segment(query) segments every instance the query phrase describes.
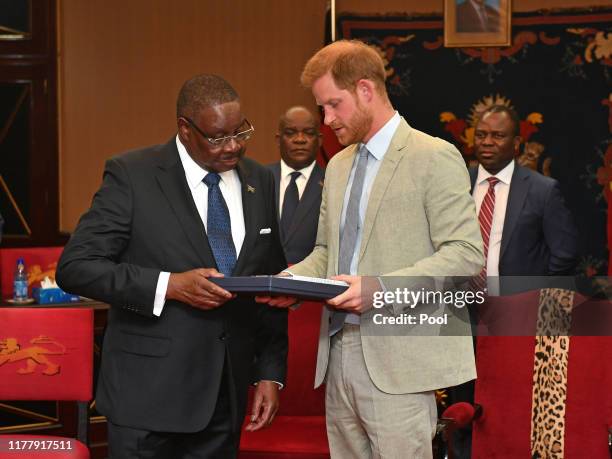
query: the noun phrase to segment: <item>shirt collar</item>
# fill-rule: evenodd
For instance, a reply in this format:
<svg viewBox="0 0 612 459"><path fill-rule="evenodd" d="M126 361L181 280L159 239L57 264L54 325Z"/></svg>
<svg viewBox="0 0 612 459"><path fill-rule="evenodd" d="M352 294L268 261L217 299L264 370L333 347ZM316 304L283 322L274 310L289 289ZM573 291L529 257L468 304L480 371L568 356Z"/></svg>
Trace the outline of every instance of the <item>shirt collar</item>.
<svg viewBox="0 0 612 459"><path fill-rule="evenodd" d="M294 169L289 166L281 159L280 163L281 167L281 179L291 174L292 172L297 171L301 173L305 178L307 180L309 180L311 174L314 168L316 161L314 161L308 166L304 168L300 169Z"/></svg>
<svg viewBox="0 0 612 459"><path fill-rule="evenodd" d="M396 110L394 114L381 129L375 133L366 144L368 150L379 162L383 158L400 123L401 119L398 112Z"/></svg>
<svg viewBox="0 0 612 459"><path fill-rule="evenodd" d="M489 177L494 176L500 180L503 184L509 185L515 168L515 160L511 161L511 162L495 175L489 173L483 166L479 164L478 169L478 174L476 182L478 184L480 184L487 180Z"/></svg>
<svg viewBox="0 0 612 459"><path fill-rule="evenodd" d="M185 172L186 179L190 190L192 190L199 186L203 179L209 172L198 165L189 154L177 135L176 138L176 143L182 165ZM234 175L234 171L233 169L229 171L218 173L222 181L228 183Z"/></svg>

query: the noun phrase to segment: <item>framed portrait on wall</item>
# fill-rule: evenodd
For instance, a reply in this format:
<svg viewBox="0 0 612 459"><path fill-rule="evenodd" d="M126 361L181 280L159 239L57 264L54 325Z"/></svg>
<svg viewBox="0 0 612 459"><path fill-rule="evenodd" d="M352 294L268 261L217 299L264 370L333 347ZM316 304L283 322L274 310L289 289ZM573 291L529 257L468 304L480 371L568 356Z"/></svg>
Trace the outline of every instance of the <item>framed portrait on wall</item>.
<svg viewBox="0 0 612 459"><path fill-rule="evenodd" d="M444 0L444 46L449 47L476 47L499 46L509 46L511 39L511 0Z"/></svg>

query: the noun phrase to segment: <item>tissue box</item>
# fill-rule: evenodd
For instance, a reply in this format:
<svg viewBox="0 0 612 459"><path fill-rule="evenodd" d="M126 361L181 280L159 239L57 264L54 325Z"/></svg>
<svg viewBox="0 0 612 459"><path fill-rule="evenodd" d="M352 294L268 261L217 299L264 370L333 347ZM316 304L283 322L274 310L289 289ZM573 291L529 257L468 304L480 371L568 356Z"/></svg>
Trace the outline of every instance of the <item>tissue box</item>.
<svg viewBox="0 0 612 459"><path fill-rule="evenodd" d="M45 289L39 288L32 288L32 294L37 303L42 304L49 304L66 303L79 302L81 298L77 295L68 294L59 288L49 288Z"/></svg>

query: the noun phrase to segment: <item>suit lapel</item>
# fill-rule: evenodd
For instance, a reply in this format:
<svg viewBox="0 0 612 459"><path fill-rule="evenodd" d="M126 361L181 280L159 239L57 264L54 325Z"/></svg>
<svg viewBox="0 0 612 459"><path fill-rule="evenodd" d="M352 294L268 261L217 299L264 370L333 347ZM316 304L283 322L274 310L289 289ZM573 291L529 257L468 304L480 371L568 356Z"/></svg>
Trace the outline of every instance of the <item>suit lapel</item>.
<svg viewBox="0 0 612 459"><path fill-rule="evenodd" d="M470 180L471 186L470 190L470 194L473 194L473 192L478 174L478 170L477 166L476 168L473 167L468 169Z"/></svg>
<svg viewBox="0 0 612 459"><path fill-rule="evenodd" d="M275 206L277 219L280 224L280 210L279 206L280 200L280 185L281 179L280 175L281 167L280 162L274 164L270 167L275 181L274 194L275 192Z"/></svg>
<svg viewBox="0 0 612 459"><path fill-rule="evenodd" d="M156 178L171 207L184 230L191 245L205 267L212 267L216 266L212 252L209 245L204 226L196 207L185 177L185 173L181 163L174 138L164 148L164 153Z"/></svg>
<svg viewBox="0 0 612 459"><path fill-rule="evenodd" d="M410 129L406 122L402 119L396 132L383 159L372 186L365 215L361 244L359 254L359 260L361 260L368 242L380 206L387 189L392 181L393 176L405 152L404 148L407 144L410 133Z"/></svg>
<svg viewBox="0 0 612 459"><path fill-rule="evenodd" d="M505 250L511 237L512 233L515 228L526 199L530 186L529 175L525 173L522 167L515 163L515 169L512 178L509 192L503 231L499 259L501 260Z"/></svg>
<svg viewBox="0 0 612 459"><path fill-rule="evenodd" d="M299 202L293 218L291 226L288 232L284 237L285 242L289 241L293 234L295 234L298 229L301 225L301 222L306 216L310 210L318 201L321 194L321 190L323 186L323 173L320 167L316 163L315 165Z"/></svg>
<svg viewBox="0 0 612 459"><path fill-rule="evenodd" d="M245 238L232 275L239 275L242 271L249 253L252 253L258 234L258 229L255 224L256 219L257 199L258 194L263 192L259 182L244 163L241 161L236 169L240 179L243 211L245 228Z"/></svg>

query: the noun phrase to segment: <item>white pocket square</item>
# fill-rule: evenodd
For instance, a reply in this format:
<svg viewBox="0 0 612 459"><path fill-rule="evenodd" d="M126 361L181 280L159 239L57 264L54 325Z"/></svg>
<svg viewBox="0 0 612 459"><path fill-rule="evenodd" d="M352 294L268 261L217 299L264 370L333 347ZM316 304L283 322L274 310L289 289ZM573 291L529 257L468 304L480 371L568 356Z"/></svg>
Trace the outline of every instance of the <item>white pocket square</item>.
<svg viewBox="0 0 612 459"><path fill-rule="evenodd" d="M269 234L271 233L271 229L269 228L264 228L260 230L259 234Z"/></svg>

